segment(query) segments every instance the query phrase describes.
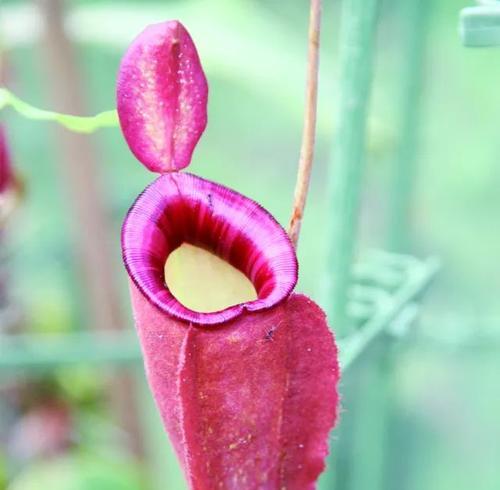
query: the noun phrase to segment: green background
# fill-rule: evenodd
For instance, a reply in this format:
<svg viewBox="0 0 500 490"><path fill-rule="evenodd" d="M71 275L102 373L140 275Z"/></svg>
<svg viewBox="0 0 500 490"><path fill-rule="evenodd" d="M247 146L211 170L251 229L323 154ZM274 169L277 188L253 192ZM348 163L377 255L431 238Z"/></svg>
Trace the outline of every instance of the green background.
<svg viewBox="0 0 500 490"><path fill-rule="evenodd" d="M365 472L363 482L382 472L384 489L446 490L499 489L500 390L498 381L500 341L500 235L498 222L500 214L500 49L464 49L457 34L458 12L469 3L456 0L434 0L431 12L426 57L417 171L411 221L412 239L410 252L420 257L438 255L444 266L426 297L416 332L394 349L389 366L380 367L390 381L390 395L385 407L355 400L371 383L389 384L372 374L379 366L375 347L343 380L344 409L351 421L345 437L357 442L339 459L344 486L358 490L356 472ZM304 94L308 1L199 0L151 2L67 1L71 30L79 39L78 62L88 101L88 115L113 107L116 69L126 45L147 23L178 17L189 29L197 45L210 83L209 125L195 153L190 171L234 188L261 203L286 226L289 217L301 137ZM72 197L61 185L52 125L26 120L7 110L1 114L8 127L15 164L26 183L26 199L9 229L8 256L14 301L22 307L27 332L80 330L89 327L80 300L79 277L73 261L72 216L65 212ZM6 460L12 490L38 488L42 476L62 483L69 466L93 483L73 487L63 482L60 490L76 488L111 489L143 488L137 480L145 468L133 466L102 400L105 378L86 367L58 372L53 382L74 407L80 438L67 460L23 464ZM368 249L385 247L392 156L397 143L398 111L403 102L399 93L404 62L399 49L403 37L398 0L385 0L382 6L377 37L375 76L369 121L369 142L360 220L358 256L362 258ZM327 176L336 139L334 114L337 101L339 2L324 2L319 99L318 142L310 194L299 247L300 277L299 288L320 303L326 303L324 278L330 272L328 223L333 211L326 198ZM127 279L120 262L119 226L131 202L153 177L134 160L117 129L105 129L89 137L96 150L103 191L112 217L114 266L122 294L124 312L128 315ZM30 32L17 16L28 3L3 1L0 7L2 34L10 66L9 88L21 98L40 107L50 108L40 72L44 69L36 41L14 42L18 33ZM377 433L381 410L390 418L382 439ZM104 474L98 487L92 472ZM101 460L114 462L99 466Z"/></svg>

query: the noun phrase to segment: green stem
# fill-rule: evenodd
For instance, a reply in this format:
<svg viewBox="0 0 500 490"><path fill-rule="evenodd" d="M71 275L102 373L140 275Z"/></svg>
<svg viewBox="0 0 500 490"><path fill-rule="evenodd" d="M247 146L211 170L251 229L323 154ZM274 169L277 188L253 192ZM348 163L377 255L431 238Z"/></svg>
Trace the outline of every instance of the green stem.
<svg viewBox="0 0 500 490"><path fill-rule="evenodd" d="M131 331L121 332L112 331L98 334L88 331L54 335L27 335L0 336L0 372L9 374L23 372L31 373L35 372L48 371L62 367L82 364L95 366L106 365L118 366L132 364L139 364L143 361L135 332Z"/></svg>
<svg viewBox="0 0 500 490"><path fill-rule="evenodd" d="M336 135L331 175L330 195L328 201L332 210L330 263L332 264L328 294L332 324L340 338L349 332L346 312L347 292L350 280L350 272L354 251L363 167L366 125L372 75L373 50L379 0L345 0L343 4L342 19L342 27L340 37L340 98L337 117L339 124Z"/></svg>
<svg viewBox="0 0 500 490"><path fill-rule="evenodd" d="M373 344L371 349L364 354L362 362L357 367L353 373L357 378L354 392L352 397L354 401L347 416L351 418L351 432L347 435L351 438L350 451L347 457L348 465L346 469L347 477L342 486L342 490L350 489L355 490L359 489L382 490L386 488L386 470L389 463L386 456L386 448L390 423L388 416L392 409L392 397L391 393L393 380L392 371L395 364L393 357L396 346L389 343L390 339L386 336L382 336Z"/></svg>
<svg viewBox="0 0 500 490"><path fill-rule="evenodd" d="M378 14L379 0L343 0L342 5L342 25L340 35L340 96L337 113L338 126L334 146L332 168L330 175L328 202L332 211L330 235L330 256L331 270L328 275L327 303L330 307L328 312L338 338L342 338L349 334L350 327L347 314L348 289L350 282L356 235L365 149L366 131L366 124L370 94L375 34ZM320 488L332 490L343 480L334 454L329 460L329 470L321 480ZM336 450L341 451L346 439L337 444ZM340 360L344 366L354 358L349 358Z"/></svg>
<svg viewBox="0 0 500 490"><path fill-rule="evenodd" d="M404 40L403 52L402 85L400 100L400 114L397 126L401 130L393 168L393 174L390 192L388 231L388 245L390 250L394 252L408 252L410 242L411 208L416 170L417 147L419 134L419 126L424 68L426 41L427 23L431 0L405 0L403 4Z"/></svg>
<svg viewBox="0 0 500 490"><path fill-rule="evenodd" d="M102 112L94 116L75 116L37 108L18 98L7 89L0 86L0 110L9 107L25 118L33 120L48 121L55 122L69 130L78 133L92 133L101 128L108 127L118 127L118 119L116 110L111 110Z"/></svg>

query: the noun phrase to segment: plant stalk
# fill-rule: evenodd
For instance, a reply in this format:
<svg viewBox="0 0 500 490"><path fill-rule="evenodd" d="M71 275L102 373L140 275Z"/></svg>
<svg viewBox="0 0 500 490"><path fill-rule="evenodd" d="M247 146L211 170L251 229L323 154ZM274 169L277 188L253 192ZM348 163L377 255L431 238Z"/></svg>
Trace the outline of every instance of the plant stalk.
<svg viewBox="0 0 500 490"><path fill-rule="evenodd" d="M314 152L317 112L317 97L319 62L321 11L321 0L311 0L308 42L308 58L304 123L302 140L292 213L289 226L289 235L293 244L297 247L309 186L314 156Z"/></svg>
<svg viewBox="0 0 500 490"><path fill-rule="evenodd" d="M340 90L336 121L338 125L336 133L332 164L329 174L329 194L327 201L331 210L330 234L329 238L330 248L329 261L331 271L327 278L328 282L327 300L330 305L328 313L339 338L346 336L350 330L347 312L348 289L351 279L350 273L355 252L365 155L366 127L369 105L375 42L375 34L380 0L344 0L342 7L342 23L340 35L340 76Z"/></svg>

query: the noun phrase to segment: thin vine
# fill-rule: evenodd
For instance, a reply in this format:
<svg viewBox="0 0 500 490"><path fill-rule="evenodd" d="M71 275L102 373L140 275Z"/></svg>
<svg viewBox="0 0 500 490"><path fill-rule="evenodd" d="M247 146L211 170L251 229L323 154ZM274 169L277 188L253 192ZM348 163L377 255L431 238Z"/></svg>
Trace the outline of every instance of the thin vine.
<svg viewBox="0 0 500 490"><path fill-rule="evenodd" d="M292 213L289 226L289 235L295 247L297 246L304 210L306 203L314 155L317 109L317 96L319 61L320 26L321 20L321 0L311 0L308 42L308 55L306 97L303 132L298 171Z"/></svg>
<svg viewBox="0 0 500 490"><path fill-rule="evenodd" d="M57 123L69 130L74 132L89 134L106 127L116 127L119 125L116 110L105 111L93 116L77 116L59 113L57 112L44 110L33 106L17 97L4 87L0 87L0 110L9 107L25 118L33 120L48 121Z"/></svg>

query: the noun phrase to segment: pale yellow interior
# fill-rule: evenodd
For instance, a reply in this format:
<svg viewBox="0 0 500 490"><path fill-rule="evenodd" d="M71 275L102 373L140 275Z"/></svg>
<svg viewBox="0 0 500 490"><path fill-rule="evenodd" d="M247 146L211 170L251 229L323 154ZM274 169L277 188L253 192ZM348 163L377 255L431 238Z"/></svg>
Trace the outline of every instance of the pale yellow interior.
<svg viewBox="0 0 500 490"><path fill-rule="evenodd" d="M164 271L165 281L171 293L182 305L196 312L207 313L223 310L227 307L257 299L257 293L251 281L240 271L214 254L196 246L185 243L170 254L166 261Z"/></svg>

